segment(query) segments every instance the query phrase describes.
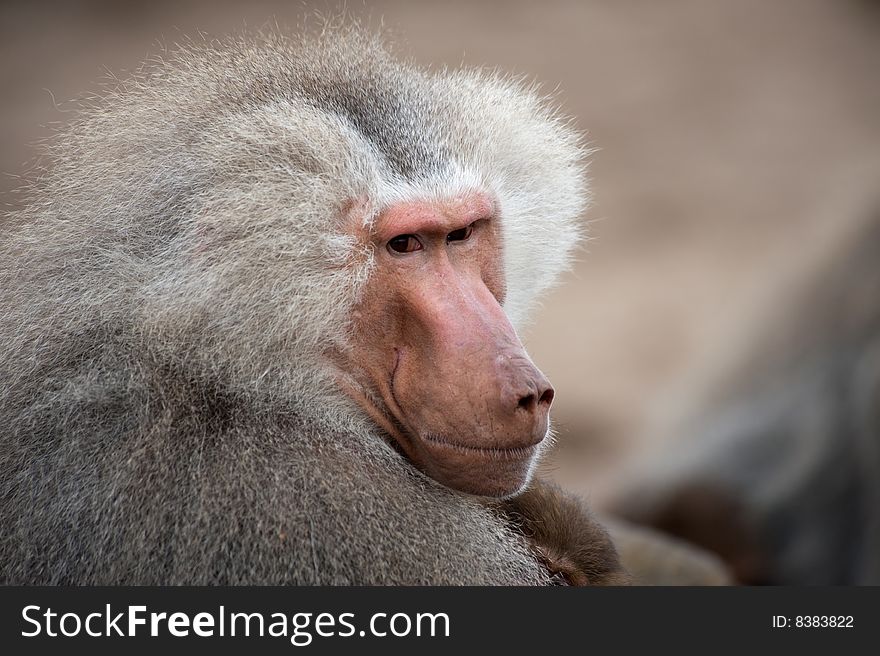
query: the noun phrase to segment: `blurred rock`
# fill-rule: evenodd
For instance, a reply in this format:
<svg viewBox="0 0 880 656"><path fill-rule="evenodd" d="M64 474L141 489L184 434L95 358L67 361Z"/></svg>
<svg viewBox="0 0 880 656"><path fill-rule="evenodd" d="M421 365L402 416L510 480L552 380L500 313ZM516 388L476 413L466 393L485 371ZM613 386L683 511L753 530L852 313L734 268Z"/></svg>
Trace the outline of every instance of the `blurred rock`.
<svg viewBox="0 0 880 656"><path fill-rule="evenodd" d="M706 550L663 533L617 519L603 519L603 523L607 528L618 551L625 569L633 576L633 585L664 586L703 586L732 585L733 579L728 569L719 557Z"/></svg>
<svg viewBox="0 0 880 656"><path fill-rule="evenodd" d="M779 300L763 315L764 323L753 328L749 350L736 359L735 371L719 378L718 389L698 395L692 418L678 425L679 438L657 438L658 447L642 458L610 508L624 516L703 546L724 558L738 580L745 583L800 584L880 584L880 213L841 247L804 285L799 297Z"/></svg>

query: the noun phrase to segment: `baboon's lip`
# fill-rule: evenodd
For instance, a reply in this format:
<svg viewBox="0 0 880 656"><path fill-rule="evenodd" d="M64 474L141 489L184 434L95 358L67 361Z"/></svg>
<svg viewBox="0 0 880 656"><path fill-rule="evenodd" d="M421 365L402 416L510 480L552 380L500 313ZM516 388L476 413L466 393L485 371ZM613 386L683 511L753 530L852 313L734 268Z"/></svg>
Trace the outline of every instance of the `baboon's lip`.
<svg viewBox="0 0 880 656"><path fill-rule="evenodd" d="M538 440L524 446L510 447L488 446L474 446L451 441L441 436L425 434L420 436L424 442L431 446L460 453L475 454L491 457L500 457L510 459L519 459L533 456L540 444L544 441L546 434L542 435Z"/></svg>

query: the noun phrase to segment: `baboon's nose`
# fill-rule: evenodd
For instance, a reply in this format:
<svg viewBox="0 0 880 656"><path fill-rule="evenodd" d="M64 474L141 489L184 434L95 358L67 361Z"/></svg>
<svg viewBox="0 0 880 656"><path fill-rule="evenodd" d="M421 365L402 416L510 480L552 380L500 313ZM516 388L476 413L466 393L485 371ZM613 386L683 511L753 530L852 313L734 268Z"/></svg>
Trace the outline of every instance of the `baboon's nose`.
<svg viewBox="0 0 880 656"><path fill-rule="evenodd" d="M502 396L502 403L507 411L518 412L524 412L530 415L546 414L549 409L554 397L554 390L545 376L538 370L532 366L525 372L519 371L519 375L512 385L507 386Z"/></svg>
<svg viewBox="0 0 880 656"><path fill-rule="evenodd" d="M547 384L545 387L540 388L535 392L521 397L518 402L518 407L528 412L533 413L543 405L547 410L551 406L554 395L554 389Z"/></svg>

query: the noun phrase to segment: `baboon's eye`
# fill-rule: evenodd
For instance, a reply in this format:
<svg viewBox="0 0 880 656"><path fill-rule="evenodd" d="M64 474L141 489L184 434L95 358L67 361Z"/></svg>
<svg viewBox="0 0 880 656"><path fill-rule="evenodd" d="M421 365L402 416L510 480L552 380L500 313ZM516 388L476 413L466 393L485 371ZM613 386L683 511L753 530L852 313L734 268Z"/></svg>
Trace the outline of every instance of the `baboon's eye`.
<svg viewBox="0 0 880 656"><path fill-rule="evenodd" d="M424 247L416 236L411 234L405 234L403 235L399 235L389 240L387 247L390 251L398 253L408 253L420 250Z"/></svg>
<svg viewBox="0 0 880 656"><path fill-rule="evenodd" d="M456 230L449 233L446 238L447 243L450 242L467 240L471 236L473 229L473 224L471 224L466 227Z"/></svg>

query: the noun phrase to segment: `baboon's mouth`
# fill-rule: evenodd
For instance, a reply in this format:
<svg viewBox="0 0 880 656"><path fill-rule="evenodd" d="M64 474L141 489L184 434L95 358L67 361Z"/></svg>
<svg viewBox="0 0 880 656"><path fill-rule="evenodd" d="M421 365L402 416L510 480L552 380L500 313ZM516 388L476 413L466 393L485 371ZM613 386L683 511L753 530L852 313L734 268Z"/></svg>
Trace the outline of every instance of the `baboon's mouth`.
<svg viewBox="0 0 880 656"><path fill-rule="evenodd" d="M473 446L450 440L442 436L430 434L420 435L421 439L426 443L432 446L457 452L500 458L518 459L532 457L546 437L546 432L536 440L523 446L510 447L492 446Z"/></svg>

